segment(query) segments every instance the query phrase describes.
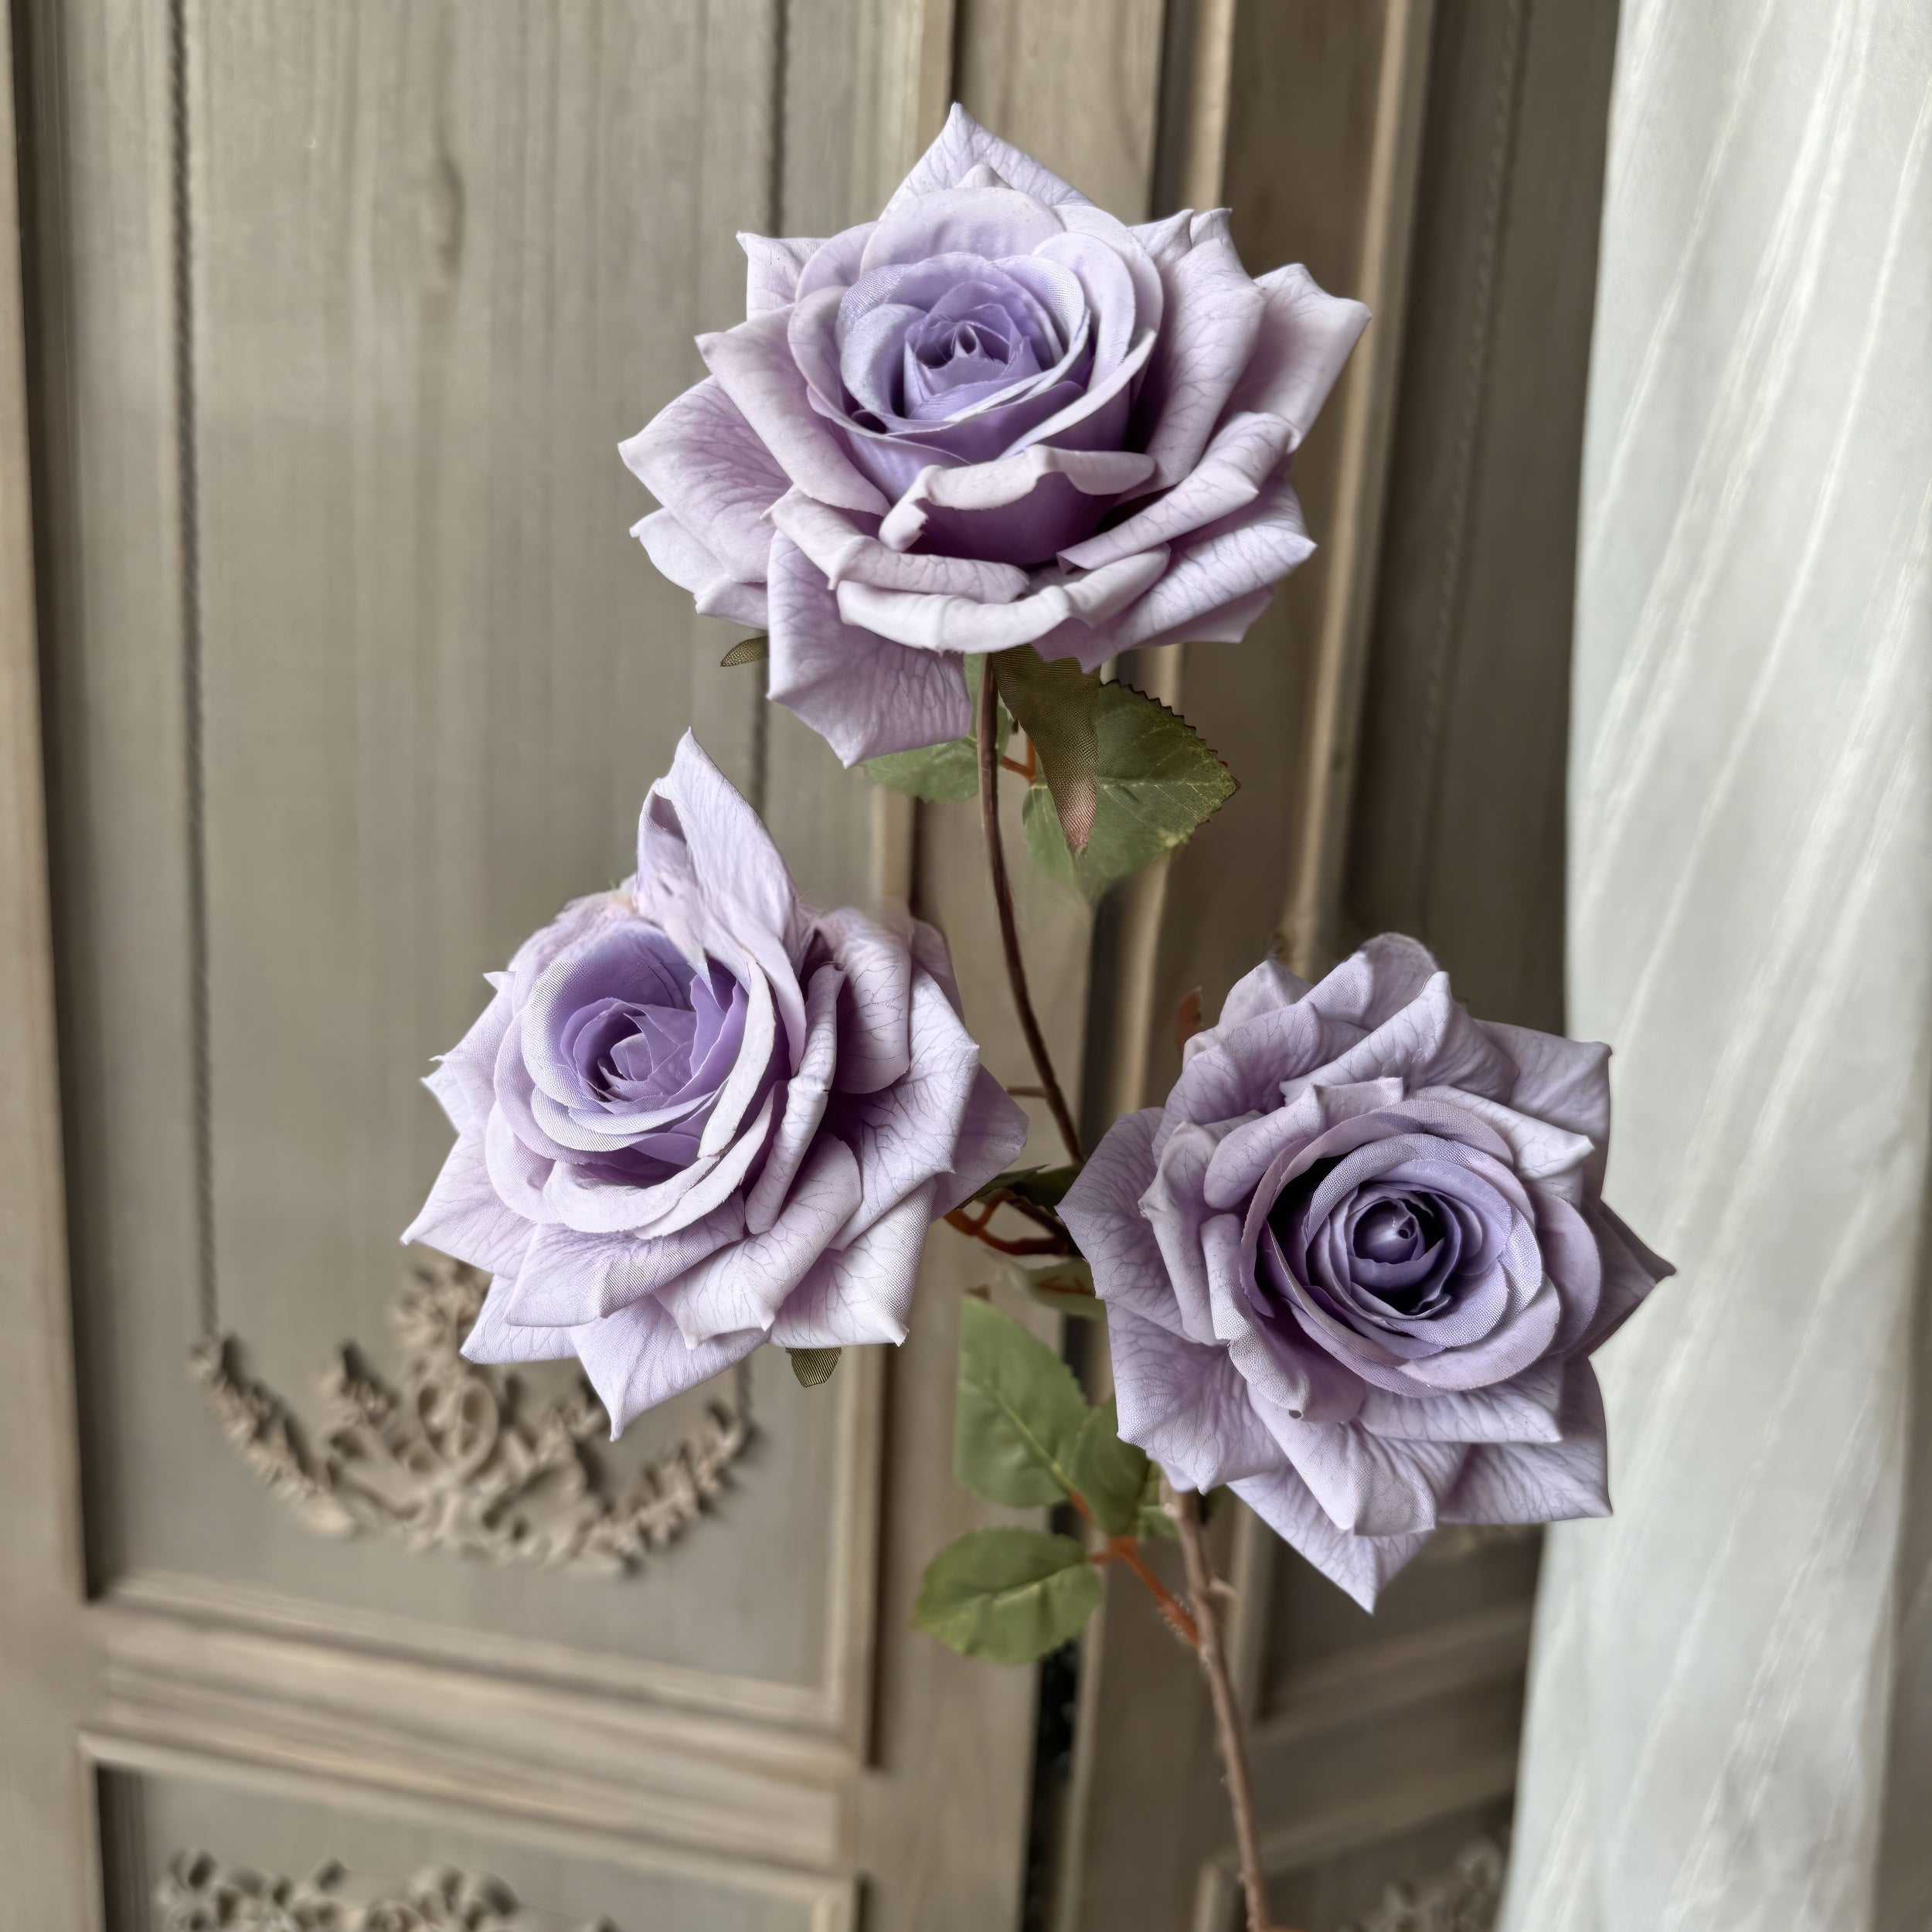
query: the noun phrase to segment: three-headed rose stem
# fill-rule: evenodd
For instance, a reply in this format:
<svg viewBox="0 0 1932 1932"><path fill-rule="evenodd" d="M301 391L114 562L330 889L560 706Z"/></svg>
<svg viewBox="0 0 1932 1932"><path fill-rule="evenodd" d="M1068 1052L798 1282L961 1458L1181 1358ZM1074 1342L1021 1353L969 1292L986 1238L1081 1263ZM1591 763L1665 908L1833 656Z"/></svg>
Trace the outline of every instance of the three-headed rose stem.
<svg viewBox="0 0 1932 1932"><path fill-rule="evenodd" d="M1220 1634L1216 1594L1219 1587L1206 1546L1198 1492L1171 1493L1170 1509L1177 1526L1199 1638L1196 1648L1209 1685L1233 1817L1246 1906L1248 1932L1271 1932L1251 1783L1240 1718Z"/></svg>
<svg viewBox="0 0 1932 1932"><path fill-rule="evenodd" d="M975 723L979 803L1008 977L1017 1014L1046 1098L1070 1158L1077 1163L1083 1158L1082 1146L1073 1115L1059 1083L1029 992L998 815L998 777L1000 762L997 736L998 692L992 665L989 658L982 662Z"/></svg>
<svg viewBox="0 0 1932 1932"><path fill-rule="evenodd" d="M1182 1547L1193 1614L1178 1604L1140 1558L1133 1539L1110 1539L1107 1559L1126 1562L1153 1595L1175 1632L1195 1648L1207 1678L1233 1815L1250 1932L1271 1932L1248 1767L1240 1719L1221 1639L1215 1592L1219 1588L1206 1548L1198 1495L1189 1492L1171 1498ZM1039 1078L1040 1087L1071 1158L1077 1164L1084 1158L1077 1129L1053 1067L1029 992L998 815L998 692L991 659L983 662L975 716L979 804L1007 973L1018 1018Z"/></svg>

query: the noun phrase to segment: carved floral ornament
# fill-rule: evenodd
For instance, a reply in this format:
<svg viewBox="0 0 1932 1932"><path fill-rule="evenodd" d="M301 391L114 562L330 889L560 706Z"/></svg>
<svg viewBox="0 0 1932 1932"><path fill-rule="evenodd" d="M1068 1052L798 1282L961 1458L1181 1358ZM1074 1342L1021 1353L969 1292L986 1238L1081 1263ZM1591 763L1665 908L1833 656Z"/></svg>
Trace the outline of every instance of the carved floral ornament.
<svg viewBox="0 0 1932 1932"><path fill-rule="evenodd" d="M320 1377L323 1410L313 1426L299 1423L281 1396L239 1372L233 1336L215 1335L196 1349L192 1367L223 1430L261 1481L318 1533L343 1538L367 1532L393 1535L413 1549L605 1575L631 1572L696 1522L723 1488L752 1434L748 1374L742 1365L718 1382L696 1424L672 1447L617 1487L590 1449L611 1433L608 1415L582 1378L567 1394L539 1407L515 1372L471 1363L459 1353L489 1285L487 1275L440 1258L413 1270L390 1313L403 1364L397 1388L369 1372L349 1348Z"/></svg>
<svg viewBox="0 0 1932 1932"><path fill-rule="evenodd" d="M495 1879L445 1866L430 1869L401 1883L355 1880L337 1861L328 1860L308 1878L298 1880L222 1865L204 1852L182 1852L173 1859L153 1893L159 1932L617 1932L608 1920L573 1922L523 1907L509 1888Z"/></svg>
<svg viewBox="0 0 1932 1932"><path fill-rule="evenodd" d="M1484 1837L1467 1845L1449 1869L1420 1883L1390 1885L1377 1906L1345 1932L1492 1932L1500 1913L1506 1866L1505 1847L1495 1840Z"/></svg>

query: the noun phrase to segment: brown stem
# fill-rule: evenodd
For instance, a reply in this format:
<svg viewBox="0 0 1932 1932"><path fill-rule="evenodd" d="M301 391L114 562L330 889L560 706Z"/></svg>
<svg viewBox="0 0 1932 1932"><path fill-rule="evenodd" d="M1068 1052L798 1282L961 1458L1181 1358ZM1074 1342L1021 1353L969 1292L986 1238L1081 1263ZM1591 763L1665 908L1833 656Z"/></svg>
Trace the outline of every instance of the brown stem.
<svg viewBox="0 0 1932 1932"><path fill-rule="evenodd" d="M960 1233L978 1240L998 1253L1009 1256L1064 1255L1067 1250L1063 1240L1045 1237L1010 1240L990 1233L985 1218L975 1222L962 1211L955 1209L944 1216L948 1225Z"/></svg>
<svg viewBox="0 0 1932 1932"><path fill-rule="evenodd" d="M1199 1650L1200 1638L1196 1621L1140 1556L1138 1539L1131 1536L1107 1536L1105 1549L1095 1558L1096 1563L1122 1562L1145 1587L1175 1633L1192 1648ZM1090 1526L1096 1522L1090 1505L1080 1491L1070 1489L1067 1495L1076 1512Z"/></svg>
<svg viewBox="0 0 1932 1932"><path fill-rule="evenodd" d="M1267 1909L1265 1883L1243 1735L1220 1634L1216 1598L1217 1585L1204 1536L1199 1494L1189 1491L1172 1496L1172 1510L1179 1532L1188 1584L1199 1631L1199 1655L1209 1683L1221 1756L1223 1760L1246 1903L1248 1932L1273 1932Z"/></svg>
<svg viewBox="0 0 1932 1932"><path fill-rule="evenodd" d="M1051 1111L1070 1155L1077 1162L1083 1155L1073 1116L1060 1088L1029 993L998 818L996 682L990 659L983 662L976 717L979 798L992 883L1000 927L1007 973L1017 1014Z"/></svg>

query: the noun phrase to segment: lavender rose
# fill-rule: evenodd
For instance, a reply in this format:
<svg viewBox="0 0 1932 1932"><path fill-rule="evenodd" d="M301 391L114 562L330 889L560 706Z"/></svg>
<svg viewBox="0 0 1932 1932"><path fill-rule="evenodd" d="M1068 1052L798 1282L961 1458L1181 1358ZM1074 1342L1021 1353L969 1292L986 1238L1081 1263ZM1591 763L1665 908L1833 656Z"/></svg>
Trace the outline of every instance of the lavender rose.
<svg viewBox="0 0 1932 1932"><path fill-rule="evenodd" d="M1216 1028L1194 1037L1166 1106L1124 1117L1108 1133L1062 1205L1107 1306L1122 1435L1148 1451L1183 1489L1229 1484L1280 1534L1366 1606L1440 1523L1528 1523L1608 1513L1603 1407L1588 1357L1669 1270L1600 1200L1609 1123L1607 1049L1469 1017L1419 944L1388 936L1373 940L1312 988L1270 961L1233 988Z"/></svg>
<svg viewBox="0 0 1932 1932"><path fill-rule="evenodd" d="M423 1240L496 1277L463 1351L479 1362L577 1355L618 1429L651 1406L715 1374L767 1339L798 1349L902 1340L927 1230L1006 1165L1025 1142L1024 1115L985 1071L963 1024L944 939L917 920L900 931L849 909L818 917L801 903L789 873L756 815L688 734L642 808L637 874L621 889L575 901L518 951L486 1011L429 1079L459 1138L406 1240Z"/></svg>
<svg viewBox="0 0 1932 1932"><path fill-rule="evenodd" d="M698 342L710 373L623 447L625 461L665 506L634 529L660 570L696 594L699 610L770 630L770 693L823 734L845 763L958 738L971 728L961 655L1023 645L1092 668L1128 648L1240 638L1281 579L1312 551L1286 470L1368 318L1361 304L1328 297L1300 266L1250 279L1230 240L1226 211L1188 212L1130 229L954 107L943 133L874 220L822 241L740 236L750 258L747 321Z"/></svg>

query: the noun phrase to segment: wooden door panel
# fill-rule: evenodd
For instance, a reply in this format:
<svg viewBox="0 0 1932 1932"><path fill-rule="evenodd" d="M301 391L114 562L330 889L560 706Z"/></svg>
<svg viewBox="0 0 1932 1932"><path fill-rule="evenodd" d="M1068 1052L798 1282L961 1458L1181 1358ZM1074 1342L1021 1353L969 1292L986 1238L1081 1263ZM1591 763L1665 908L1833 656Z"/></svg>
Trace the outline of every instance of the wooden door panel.
<svg viewBox="0 0 1932 1932"><path fill-rule="evenodd" d="M277 1923L256 1901L282 1903L292 1917L382 1902L423 1909L423 1898L456 1906L449 1918L478 1932L584 1932L601 1924L616 1932L702 1927L705 1932L847 1932L854 1922L849 1882L802 1878L783 1871L588 1840L505 1833L428 1810L411 1815L302 1784L245 1789L160 1769L110 1774L102 1798L109 1891L120 1923L151 1926L154 1932L195 1932L210 1923L254 1930Z"/></svg>

